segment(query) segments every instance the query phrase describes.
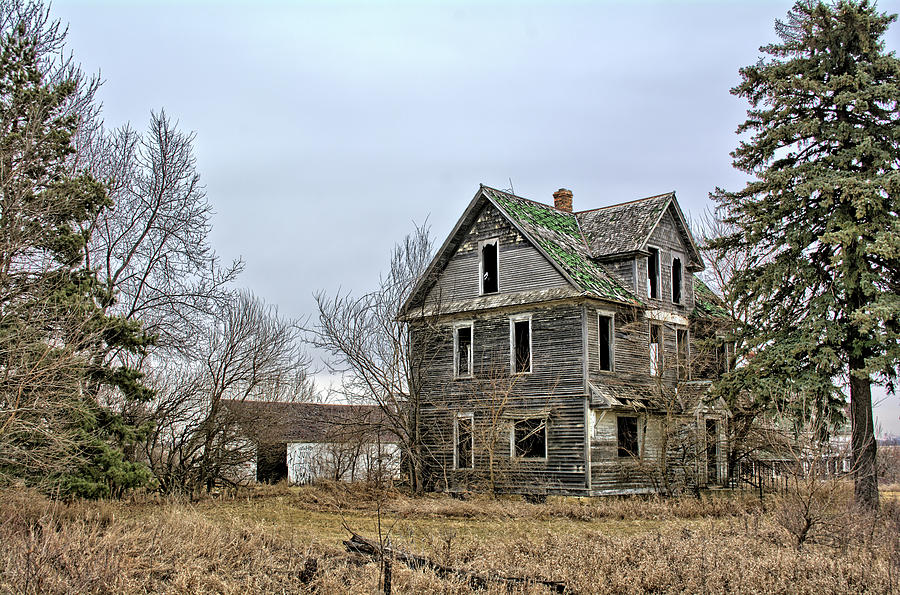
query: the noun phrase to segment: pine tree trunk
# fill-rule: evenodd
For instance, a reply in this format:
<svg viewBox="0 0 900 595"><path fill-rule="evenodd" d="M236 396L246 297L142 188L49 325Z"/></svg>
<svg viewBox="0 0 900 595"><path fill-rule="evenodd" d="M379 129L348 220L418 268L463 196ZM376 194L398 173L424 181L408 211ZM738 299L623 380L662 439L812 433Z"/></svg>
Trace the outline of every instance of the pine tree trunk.
<svg viewBox="0 0 900 595"><path fill-rule="evenodd" d="M850 383L851 390L850 403L851 425L851 446L853 458L853 471L855 483L855 498L857 505L867 510L877 510L879 499L876 466L876 445L872 411L871 382L868 376L858 377L853 373L863 367L860 358L851 358L850 366L851 370Z"/></svg>

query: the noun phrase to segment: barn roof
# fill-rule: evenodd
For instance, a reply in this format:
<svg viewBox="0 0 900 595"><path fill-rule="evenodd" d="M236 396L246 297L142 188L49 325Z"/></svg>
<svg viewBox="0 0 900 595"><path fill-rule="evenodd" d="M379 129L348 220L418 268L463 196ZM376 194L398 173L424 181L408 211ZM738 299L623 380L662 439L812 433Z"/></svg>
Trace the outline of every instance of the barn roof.
<svg viewBox="0 0 900 595"><path fill-rule="evenodd" d="M385 443L397 443L397 436L384 428L384 417L380 409L374 405L327 404L320 403L238 400L223 400L223 404L236 423L242 427L248 436L259 442L268 443L286 442L309 443L324 443L345 442L363 437L365 441L374 442L379 439Z"/></svg>

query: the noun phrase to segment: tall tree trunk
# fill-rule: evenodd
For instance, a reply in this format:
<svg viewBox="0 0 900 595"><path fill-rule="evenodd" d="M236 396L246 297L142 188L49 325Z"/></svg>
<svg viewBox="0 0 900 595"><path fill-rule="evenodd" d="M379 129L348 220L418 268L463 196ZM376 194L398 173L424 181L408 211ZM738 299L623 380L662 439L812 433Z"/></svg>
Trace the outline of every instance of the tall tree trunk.
<svg viewBox="0 0 900 595"><path fill-rule="evenodd" d="M863 369L862 358L852 357L850 363L850 384L851 444L855 485L855 500L858 505L867 510L877 510L879 499L876 466L876 445L872 411L871 382L868 375L858 376L854 373Z"/></svg>

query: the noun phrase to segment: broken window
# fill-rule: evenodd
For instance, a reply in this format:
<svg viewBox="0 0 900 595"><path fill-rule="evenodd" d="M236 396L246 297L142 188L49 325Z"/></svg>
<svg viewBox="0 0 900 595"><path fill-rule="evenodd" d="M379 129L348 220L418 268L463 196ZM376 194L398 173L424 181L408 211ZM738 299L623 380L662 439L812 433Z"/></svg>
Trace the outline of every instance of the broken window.
<svg viewBox="0 0 900 595"><path fill-rule="evenodd" d="M455 343L454 369L455 377L471 377L473 366L473 328L471 323L464 326L460 326L455 329L454 343Z"/></svg>
<svg viewBox="0 0 900 595"><path fill-rule="evenodd" d="M454 468L458 469L470 469L474 468L474 413L461 413L456 416L454 432L455 436Z"/></svg>
<svg viewBox="0 0 900 595"><path fill-rule="evenodd" d="M650 372L652 376L658 376L662 374L663 355L662 342L662 325L650 323L650 330L649 346L650 358Z"/></svg>
<svg viewBox="0 0 900 595"><path fill-rule="evenodd" d="M660 271L659 248L648 247L649 254L647 260L648 288L648 297L659 299L659 275Z"/></svg>
<svg viewBox="0 0 900 595"><path fill-rule="evenodd" d="M688 380L690 375L689 358L689 337L687 329L676 329L676 347L678 370L678 376L679 380Z"/></svg>
<svg viewBox="0 0 900 595"><path fill-rule="evenodd" d="M599 353L599 369L602 371L612 371L613 359L613 319L611 315L598 314L598 321Z"/></svg>
<svg viewBox="0 0 900 595"><path fill-rule="evenodd" d="M546 419L542 418L528 418L516 420L514 424L514 456L522 458L547 458L547 440Z"/></svg>
<svg viewBox="0 0 900 595"><path fill-rule="evenodd" d="M674 258L672 265L672 301L676 304L680 304L682 299L682 264L680 258Z"/></svg>
<svg viewBox="0 0 900 595"><path fill-rule="evenodd" d="M531 319L530 318L514 319L511 320L512 327L511 332L512 369L515 374L531 372L532 364L531 339Z"/></svg>
<svg viewBox="0 0 900 595"><path fill-rule="evenodd" d="M631 416L619 416L617 419L617 447L618 457L639 457L638 424L637 417Z"/></svg>
<svg viewBox="0 0 900 595"><path fill-rule="evenodd" d="M481 246L480 264L481 280L481 294L495 293L499 291L498 272L499 266L498 239L484 241Z"/></svg>
<svg viewBox="0 0 900 595"><path fill-rule="evenodd" d="M717 371L720 375L729 372L733 368L734 362L734 357L735 343L732 341L727 341L723 339L719 339L716 348L716 359Z"/></svg>

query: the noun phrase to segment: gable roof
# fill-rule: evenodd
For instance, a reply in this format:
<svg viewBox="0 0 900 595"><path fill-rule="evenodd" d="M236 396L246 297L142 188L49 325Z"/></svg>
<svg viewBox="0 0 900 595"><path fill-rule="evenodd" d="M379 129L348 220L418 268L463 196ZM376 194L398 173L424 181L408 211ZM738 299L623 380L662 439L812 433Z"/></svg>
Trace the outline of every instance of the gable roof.
<svg viewBox="0 0 900 595"><path fill-rule="evenodd" d="M397 436L384 429L384 416L376 405L327 404L321 403L241 400L222 400L222 404L250 437L260 443L294 442L305 443L335 443L359 440L366 442L374 442L379 439L385 443L397 442Z"/></svg>
<svg viewBox="0 0 900 595"><path fill-rule="evenodd" d="M637 306L644 305L635 293L617 280L599 261L605 257L644 250L650 236L665 213L671 211L688 248L690 267L696 271L704 267L673 192L589 211L569 212L482 184L401 309L400 316L405 316L413 304L419 305L436 280L436 276L443 268L463 241L469 229L485 205L491 204L531 243L535 246L575 289L585 296Z"/></svg>
<svg viewBox="0 0 900 595"><path fill-rule="evenodd" d="M716 319L726 319L730 320L731 316L724 303L720 297L707 285L699 278L699 277L694 276L693 284L695 308L691 315L701 318Z"/></svg>

